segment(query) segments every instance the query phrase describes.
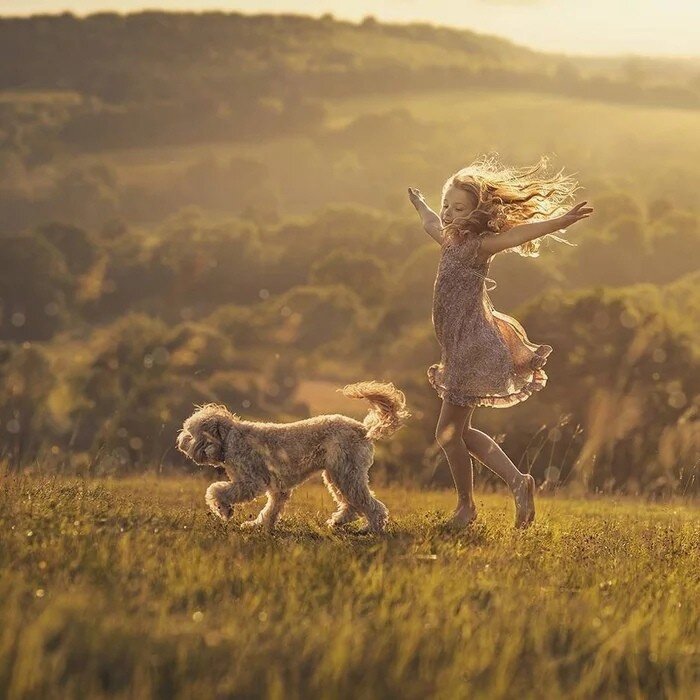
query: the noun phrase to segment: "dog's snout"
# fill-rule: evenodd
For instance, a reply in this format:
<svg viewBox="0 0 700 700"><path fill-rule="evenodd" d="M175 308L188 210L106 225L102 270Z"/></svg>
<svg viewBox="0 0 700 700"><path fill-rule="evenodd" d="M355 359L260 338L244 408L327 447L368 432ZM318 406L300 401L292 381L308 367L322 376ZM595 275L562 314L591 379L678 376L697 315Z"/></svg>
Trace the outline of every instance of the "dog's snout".
<svg viewBox="0 0 700 700"><path fill-rule="evenodd" d="M177 445L180 450L186 451L191 443L192 443L193 439L192 435L185 431L182 431L178 436L177 441Z"/></svg>

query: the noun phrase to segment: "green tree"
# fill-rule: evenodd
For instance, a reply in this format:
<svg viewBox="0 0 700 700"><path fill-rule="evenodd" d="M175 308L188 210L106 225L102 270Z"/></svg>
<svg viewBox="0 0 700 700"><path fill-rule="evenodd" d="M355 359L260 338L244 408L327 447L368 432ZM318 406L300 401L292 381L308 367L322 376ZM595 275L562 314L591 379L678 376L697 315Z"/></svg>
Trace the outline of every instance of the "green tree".
<svg viewBox="0 0 700 700"><path fill-rule="evenodd" d="M386 265L374 256L361 253L338 250L331 253L326 257L312 264L309 276L310 283L314 285L324 285L341 284L353 290L366 304L377 305L382 301L387 291L387 274Z"/></svg>
<svg viewBox="0 0 700 700"><path fill-rule="evenodd" d="M96 261L98 253L98 247L95 238L84 230L76 226L55 222L39 226L36 231L62 253L67 269L71 275L85 274Z"/></svg>
<svg viewBox="0 0 700 700"><path fill-rule="evenodd" d="M33 231L20 234L0 234L0 244L2 251L0 263L0 338L18 341L48 339L60 328L67 318L74 288L74 282L68 270L64 256L43 236Z"/></svg>
<svg viewBox="0 0 700 700"><path fill-rule="evenodd" d="M557 414L570 414L572 425L582 425L583 441L574 463L572 477L590 489L639 489L662 488L670 492L678 485L697 457L698 443L672 460L659 460L659 447L664 431L689 419L695 403L700 400L700 361L693 349L693 339L676 327L676 319L662 290L652 285L637 285L622 289L597 288L568 294L550 292L529 303L517 313L534 342L546 342L555 348L545 367L550 379L545 397L532 415L532 420L556 423Z"/></svg>
<svg viewBox="0 0 700 700"><path fill-rule="evenodd" d="M50 447L57 436L57 431L45 399L57 382L47 350L37 344L26 342L20 345L0 341L0 433L2 440L1 456L9 459L12 466L29 463L42 451Z"/></svg>

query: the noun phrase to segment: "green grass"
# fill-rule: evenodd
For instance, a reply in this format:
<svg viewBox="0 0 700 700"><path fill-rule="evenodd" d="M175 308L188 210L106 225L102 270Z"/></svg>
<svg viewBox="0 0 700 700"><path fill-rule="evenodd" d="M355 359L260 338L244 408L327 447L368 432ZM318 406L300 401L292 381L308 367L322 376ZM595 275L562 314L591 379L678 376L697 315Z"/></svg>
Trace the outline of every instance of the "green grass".
<svg viewBox="0 0 700 700"><path fill-rule="evenodd" d="M382 538L330 534L323 524L331 509L330 497L315 484L296 493L276 535L242 533L211 518L203 505L203 479L145 479L117 482L5 477L0 492L0 697L317 697L346 698L697 697L700 690L700 512L692 505L649 505L639 501L540 499L537 524L525 533L512 529L513 507L506 495L478 495L479 524L462 534L446 533L440 525L452 504L451 493L376 488L393 515L389 533ZM253 505L236 514L237 522L256 511Z"/></svg>

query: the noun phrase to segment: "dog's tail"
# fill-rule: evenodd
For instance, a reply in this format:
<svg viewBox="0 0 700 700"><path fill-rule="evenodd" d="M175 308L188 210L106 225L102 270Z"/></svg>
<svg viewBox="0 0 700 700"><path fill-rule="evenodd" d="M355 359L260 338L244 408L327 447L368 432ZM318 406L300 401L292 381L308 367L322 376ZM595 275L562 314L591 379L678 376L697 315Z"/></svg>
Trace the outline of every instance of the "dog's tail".
<svg viewBox="0 0 700 700"><path fill-rule="evenodd" d="M367 429L367 437L373 440L382 439L390 436L399 429L411 414L405 410L406 402L405 395L391 383L382 383L374 381L366 381L345 386L341 391L346 396L350 398L363 398L369 401L371 405L370 411L363 421Z"/></svg>

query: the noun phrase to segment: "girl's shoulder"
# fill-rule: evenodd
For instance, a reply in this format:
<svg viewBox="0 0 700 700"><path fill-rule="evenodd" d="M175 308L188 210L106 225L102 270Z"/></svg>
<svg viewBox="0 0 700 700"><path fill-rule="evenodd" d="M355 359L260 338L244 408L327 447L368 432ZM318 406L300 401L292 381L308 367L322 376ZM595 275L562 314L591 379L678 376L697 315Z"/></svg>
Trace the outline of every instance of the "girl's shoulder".
<svg viewBox="0 0 700 700"><path fill-rule="evenodd" d="M487 230L480 231L476 231L469 229L452 232L443 232L441 243L443 247L448 245L454 247L468 247L479 246L483 237L489 233Z"/></svg>

